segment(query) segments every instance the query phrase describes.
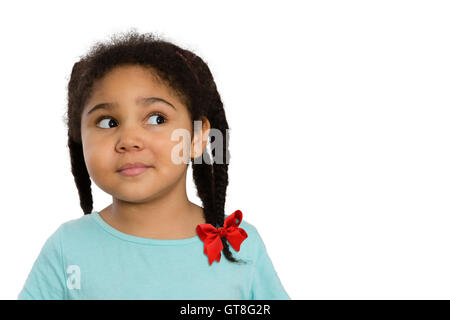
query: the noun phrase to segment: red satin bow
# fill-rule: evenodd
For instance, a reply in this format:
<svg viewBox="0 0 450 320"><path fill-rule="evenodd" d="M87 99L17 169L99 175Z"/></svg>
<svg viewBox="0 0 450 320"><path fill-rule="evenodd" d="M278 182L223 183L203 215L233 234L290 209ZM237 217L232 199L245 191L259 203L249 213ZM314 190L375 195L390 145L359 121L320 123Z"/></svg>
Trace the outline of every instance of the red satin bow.
<svg viewBox="0 0 450 320"><path fill-rule="evenodd" d="M221 253L223 247L221 237L225 237L231 245L236 251L240 251L240 245L248 236L245 230L238 227L242 220L242 213L240 210L236 210L235 212L227 217L224 222L224 226L217 229L210 224L197 224L196 231L199 237L204 243L204 253L209 257L209 264L210 266L215 259L220 263Z"/></svg>

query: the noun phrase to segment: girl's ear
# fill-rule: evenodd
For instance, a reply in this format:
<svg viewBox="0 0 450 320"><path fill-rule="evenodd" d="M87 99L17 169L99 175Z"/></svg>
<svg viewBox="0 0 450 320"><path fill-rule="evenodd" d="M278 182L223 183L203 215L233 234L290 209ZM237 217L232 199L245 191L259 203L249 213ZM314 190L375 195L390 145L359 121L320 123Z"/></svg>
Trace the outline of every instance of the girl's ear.
<svg viewBox="0 0 450 320"><path fill-rule="evenodd" d="M208 119L202 115L201 119L202 121L202 125L201 130L194 131L194 139L192 139L191 150L191 156L190 154L191 159L193 159L199 157L204 151L206 147L208 139L210 128L210 123Z"/></svg>

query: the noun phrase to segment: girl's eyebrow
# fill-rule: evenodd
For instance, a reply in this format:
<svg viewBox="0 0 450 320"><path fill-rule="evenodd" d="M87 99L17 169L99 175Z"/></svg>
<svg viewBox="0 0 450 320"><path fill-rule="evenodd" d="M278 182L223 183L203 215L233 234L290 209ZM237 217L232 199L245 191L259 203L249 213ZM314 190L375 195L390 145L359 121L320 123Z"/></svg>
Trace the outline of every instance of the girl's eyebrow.
<svg viewBox="0 0 450 320"><path fill-rule="evenodd" d="M147 97L143 98L139 96L136 100L137 105L146 106L153 104L155 102L162 102L170 106L176 110L176 108L169 102L161 98L157 97ZM114 109L119 105L115 102L108 102L104 103L101 103L94 106L87 114L88 115L92 113L97 110L102 109L110 110Z"/></svg>

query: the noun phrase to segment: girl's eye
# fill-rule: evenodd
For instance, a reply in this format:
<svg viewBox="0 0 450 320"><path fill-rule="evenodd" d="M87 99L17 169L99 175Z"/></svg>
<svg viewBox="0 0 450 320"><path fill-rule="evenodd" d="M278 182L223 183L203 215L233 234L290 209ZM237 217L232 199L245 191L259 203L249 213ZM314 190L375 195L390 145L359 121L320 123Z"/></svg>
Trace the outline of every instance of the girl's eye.
<svg viewBox="0 0 450 320"><path fill-rule="evenodd" d="M149 117L150 120L152 117L156 117L154 118L156 123L151 123L154 124L158 124L165 123L166 119L165 117L159 114L155 114Z"/></svg>
<svg viewBox="0 0 450 320"><path fill-rule="evenodd" d="M104 116L106 117L101 117L97 122L97 123L101 123L103 122L107 127L110 124L115 122L114 120L104 121L105 120L111 119L113 118L109 117ZM102 128L104 127L99 126Z"/></svg>
<svg viewBox="0 0 450 320"><path fill-rule="evenodd" d="M163 115L159 114L154 114L150 116L149 119L155 119L150 123L156 125L164 123L167 121L165 117ZM107 116L102 116L97 122L98 124L103 122L106 127L106 128L99 126L102 128L107 129L109 124L110 126L112 122L113 123L116 123L115 119L111 117Z"/></svg>

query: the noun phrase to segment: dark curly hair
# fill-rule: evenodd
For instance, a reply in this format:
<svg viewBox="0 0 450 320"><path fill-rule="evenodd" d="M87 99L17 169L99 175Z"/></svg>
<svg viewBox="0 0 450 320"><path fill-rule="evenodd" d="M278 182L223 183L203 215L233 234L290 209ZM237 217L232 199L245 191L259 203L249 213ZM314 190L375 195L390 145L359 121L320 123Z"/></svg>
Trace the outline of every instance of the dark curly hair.
<svg viewBox="0 0 450 320"><path fill-rule="evenodd" d="M81 208L85 214L91 214L93 207L93 200L91 190L91 182L84 159L81 138L81 116L85 103L91 94L94 81L102 78L107 72L120 65L129 64L136 64L151 69L156 78L170 87L187 107L191 120L201 120L202 115L210 121L211 128L218 129L227 140L223 145L222 155L226 155L227 161L220 163L213 162L205 150L202 155L204 160L199 163L191 162L197 193L202 202L205 221L217 228L223 226L225 217L224 212L226 192L228 184L228 163L229 158L228 143L228 125L223 104L212 75L206 63L192 52L183 49L150 33L140 34L133 30L125 33L112 35L109 42L96 42L87 54L74 64L68 84L68 108L65 122L68 128L68 144L71 161L71 169L79 195ZM221 238L225 257L232 262L242 263L242 260L237 260L233 257L225 238ZM212 142L214 137L210 132L208 139ZM215 158L215 148L211 150L213 160Z"/></svg>

